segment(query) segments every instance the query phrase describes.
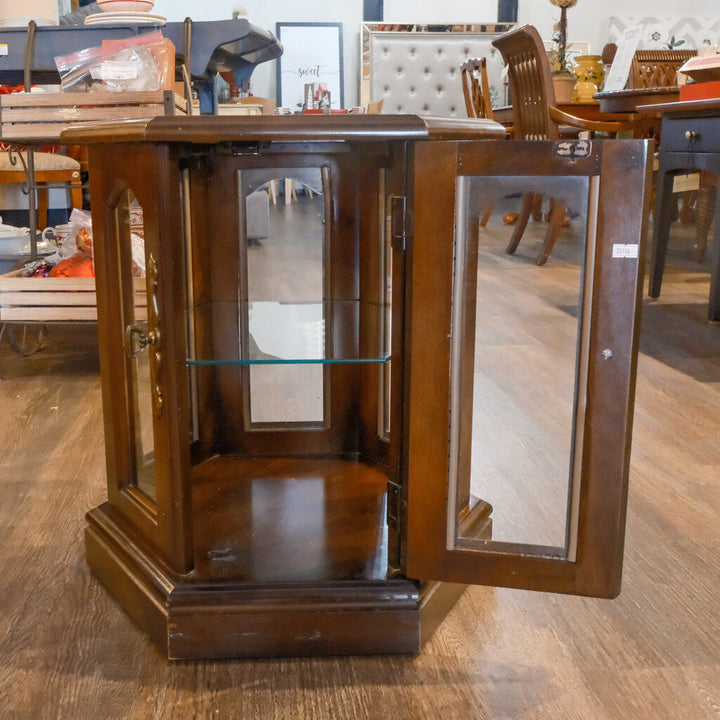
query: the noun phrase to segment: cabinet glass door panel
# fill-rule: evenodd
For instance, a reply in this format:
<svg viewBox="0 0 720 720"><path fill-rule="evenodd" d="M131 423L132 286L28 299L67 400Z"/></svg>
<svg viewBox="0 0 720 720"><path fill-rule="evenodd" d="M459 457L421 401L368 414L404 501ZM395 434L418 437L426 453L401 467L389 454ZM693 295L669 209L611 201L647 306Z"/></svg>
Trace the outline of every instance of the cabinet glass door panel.
<svg viewBox="0 0 720 720"><path fill-rule="evenodd" d="M388 439L391 431L391 403L392 389L391 385L392 369L390 357L390 349L393 343L392 331L393 309L393 259L392 236L392 199L386 196L386 172L381 170L379 184L379 197L383 209L378 213L379 217L378 235L380 246L379 256L381 260L380 265L381 289L379 334L378 338L382 352L389 359L382 365L381 376L378 421L378 433L380 437Z"/></svg>
<svg viewBox="0 0 720 720"><path fill-rule="evenodd" d="M413 409L408 442L408 547L406 571L411 577L610 597L620 592L641 285L641 246L648 210L648 144L643 141L570 142L512 142L513 154L504 143L475 144L458 150L453 161L428 147L417 152L414 209L413 282L422 282L424 292L412 295L415 316L426 319L424 332L411 340L413 375L410 394ZM536 194L561 204L567 216L547 263L536 265L549 223L541 218L529 224L514 252L508 247L514 228L503 220ZM442 213L426 213L425 172L452 187ZM486 228L480 222L489 205L494 207ZM439 419L434 426L417 419L425 416ZM440 308L427 298L448 298ZM453 237L445 246L438 246L438 237ZM439 420L447 411L448 433Z"/></svg>
<svg viewBox="0 0 720 720"><path fill-rule="evenodd" d="M322 362L326 355L324 288L324 230L325 194L320 168L273 168L240 171L244 200L241 212L245 217L246 279L247 295L240 307L241 343L240 356L249 360L249 414L251 424L286 423L322 423L324 419L324 372Z"/></svg>
<svg viewBox="0 0 720 720"><path fill-rule="evenodd" d="M501 178L467 177L460 180L455 275L453 306L449 483L455 503L454 522L448 524L448 547L472 547L476 541L486 548L508 543L549 547L554 555L568 556L570 504L573 488L580 480L574 468L575 449L582 448L582 402L578 403L578 349L583 327L582 316L586 248L592 253L596 228L587 226L588 190L596 191L598 183L588 178ZM514 226L501 221L504 212L513 210L521 193L536 193L542 210L548 207L548 197L561 201L570 220L553 255L552 267L537 268L534 257L548 223L531 221L514 255L505 254ZM492 540L474 538L475 526L466 527L459 517L466 516L475 497L492 505ZM483 228L476 221L489 199L498 218Z"/></svg>
<svg viewBox="0 0 720 720"><path fill-rule="evenodd" d="M116 267L120 277L120 284L123 289L122 318L121 326L124 330L123 345L127 361L126 380L128 392L128 420L130 429L131 483L151 499L156 499L156 484L154 450L154 417L162 401L161 394L156 381L156 365L153 352L157 330L157 307L152 285L156 280L157 270L155 257L146 255L143 209L130 188L121 193L115 209L116 226L118 235ZM147 281L151 283L151 292L147 292Z"/></svg>

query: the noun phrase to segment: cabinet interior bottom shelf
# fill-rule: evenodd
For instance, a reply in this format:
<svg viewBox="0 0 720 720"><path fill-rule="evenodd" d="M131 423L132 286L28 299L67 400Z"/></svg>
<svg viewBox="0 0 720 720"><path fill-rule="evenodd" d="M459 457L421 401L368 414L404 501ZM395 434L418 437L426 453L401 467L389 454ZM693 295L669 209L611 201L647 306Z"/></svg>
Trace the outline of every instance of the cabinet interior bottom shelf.
<svg viewBox="0 0 720 720"><path fill-rule="evenodd" d="M388 547L386 518L387 474L359 461L319 458L252 458L233 456L217 456L195 467L192 472L193 529L195 553L195 579L200 582L235 581L255 583L316 582L347 580L382 580L387 577Z"/></svg>

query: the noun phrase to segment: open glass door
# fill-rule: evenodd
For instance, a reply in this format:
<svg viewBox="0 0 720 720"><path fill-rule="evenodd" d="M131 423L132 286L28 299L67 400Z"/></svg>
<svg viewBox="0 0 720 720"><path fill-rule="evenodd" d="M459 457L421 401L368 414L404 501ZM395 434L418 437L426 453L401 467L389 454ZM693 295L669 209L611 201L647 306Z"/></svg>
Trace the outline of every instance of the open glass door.
<svg viewBox="0 0 720 720"><path fill-rule="evenodd" d="M177 572L186 572L192 563L186 482L189 450L175 439L188 437L189 426L186 391L187 367L171 360L178 346L185 355L185 314L176 310L184 304L184 281L183 242L187 212L178 212L161 222L159 207L183 206L180 176L170 168L163 155L150 146L139 149L137 162L128 163L123 152L104 152L91 147L91 160L99 167L94 188L98 209L94 214L98 315L98 327L108 459L108 498L114 524L129 528L141 542L159 552L168 566ZM99 525L108 521L100 511L94 516ZM163 235L174 239L165 249L160 239Z"/></svg>
<svg viewBox="0 0 720 720"><path fill-rule="evenodd" d="M414 235L411 260L413 311L410 351L410 425L407 452L408 481L407 572L409 577L613 597L620 589L637 346L641 268L640 244L645 232L648 145L642 141L577 141L560 143L473 143L457 145L454 157L439 148L419 147L416 155ZM550 203L566 214L552 257L545 267L536 265L548 221L529 225L513 254L507 253L515 227L503 223L503 214L517 207L521 200ZM480 221L490 205L494 207L486 228Z"/></svg>

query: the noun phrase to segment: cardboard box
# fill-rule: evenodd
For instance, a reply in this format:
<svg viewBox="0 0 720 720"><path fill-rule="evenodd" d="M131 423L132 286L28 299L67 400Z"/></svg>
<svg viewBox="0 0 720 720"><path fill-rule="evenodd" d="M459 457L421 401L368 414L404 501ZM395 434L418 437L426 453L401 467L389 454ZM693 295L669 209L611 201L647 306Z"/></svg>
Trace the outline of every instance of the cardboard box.
<svg viewBox="0 0 720 720"><path fill-rule="evenodd" d="M720 79L714 81L689 83L680 87L680 92L679 97L680 101L686 101L717 98L720 98Z"/></svg>
<svg viewBox="0 0 720 720"><path fill-rule="evenodd" d="M678 71L687 75L697 82L703 82L720 80L720 54L716 53L709 55L701 55L695 56L686 61Z"/></svg>

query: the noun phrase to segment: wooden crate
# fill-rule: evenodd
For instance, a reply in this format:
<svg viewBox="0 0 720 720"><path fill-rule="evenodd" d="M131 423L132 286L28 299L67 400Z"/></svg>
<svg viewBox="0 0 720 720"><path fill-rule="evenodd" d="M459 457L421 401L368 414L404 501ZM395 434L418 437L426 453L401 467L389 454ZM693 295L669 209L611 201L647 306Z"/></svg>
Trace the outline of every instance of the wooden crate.
<svg viewBox="0 0 720 720"><path fill-rule="evenodd" d="M38 278L18 277L17 270L0 276L0 322L97 321L95 278ZM146 278L134 278L135 298L135 316L137 320L146 320Z"/></svg>
<svg viewBox="0 0 720 720"><path fill-rule="evenodd" d="M102 91L69 93L14 93L0 96L0 136L3 140L59 138L61 131L70 124L103 121L116 121L148 118L165 115L177 115L188 114L188 102L179 94L170 89L146 92L108 92Z"/></svg>

